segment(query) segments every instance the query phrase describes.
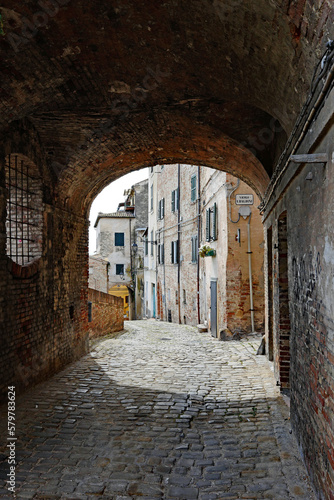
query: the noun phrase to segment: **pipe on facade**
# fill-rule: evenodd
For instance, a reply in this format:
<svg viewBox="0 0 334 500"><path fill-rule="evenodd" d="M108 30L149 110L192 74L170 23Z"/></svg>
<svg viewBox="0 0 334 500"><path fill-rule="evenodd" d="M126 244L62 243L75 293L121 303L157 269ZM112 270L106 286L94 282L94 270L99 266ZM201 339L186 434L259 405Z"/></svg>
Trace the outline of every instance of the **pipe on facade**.
<svg viewBox="0 0 334 500"><path fill-rule="evenodd" d="M181 199L180 192L180 164L178 164L178 229L177 250L178 272L178 306L179 324L181 324L181 296L180 291L181 287L180 286L181 264L180 260L181 254L180 250L181 248L181 218L180 209L181 205L180 200Z"/></svg>
<svg viewBox="0 0 334 500"><path fill-rule="evenodd" d="M240 184L240 180L241 179L237 178L237 183L236 187L231 190L228 196L229 200L229 218L232 223L238 223L240 219L240 212L238 215L238 219L235 221L232 220L231 203L231 196L238 188Z"/></svg>
<svg viewBox="0 0 334 500"><path fill-rule="evenodd" d="M252 266L251 257L252 253L251 248L250 225L251 217L251 213L250 213L247 226L248 244L248 252L247 250L249 265L249 275L250 297L250 302L251 320L251 324L252 332L256 331L255 330L254 321L254 315L253 298L253 294L252 273Z"/></svg>
<svg viewBox="0 0 334 500"><path fill-rule="evenodd" d="M197 306L198 320L198 324L202 323L201 322L200 307L200 261L198 252L200 243L201 227L201 193L200 188L201 190L200 179L200 167L199 165L197 170L198 172L198 213L197 228L198 232L197 237L197 288Z"/></svg>
<svg viewBox="0 0 334 500"><path fill-rule="evenodd" d="M304 138L310 123L326 94L334 75L334 66L333 64L327 76L322 89L316 101L312 107L309 113L305 123L300 133L288 158L283 166L280 170L274 182L268 188L267 192L265 193L263 205L261 203L261 212L263 212L267 205L279 181L290 163L290 157L294 154ZM292 142L296 136L297 129L305 112L301 114L300 118L297 122L284 150L279 160L278 165L286 153ZM304 106L306 109L314 94L314 90L321 79L319 76Z"/></svg>

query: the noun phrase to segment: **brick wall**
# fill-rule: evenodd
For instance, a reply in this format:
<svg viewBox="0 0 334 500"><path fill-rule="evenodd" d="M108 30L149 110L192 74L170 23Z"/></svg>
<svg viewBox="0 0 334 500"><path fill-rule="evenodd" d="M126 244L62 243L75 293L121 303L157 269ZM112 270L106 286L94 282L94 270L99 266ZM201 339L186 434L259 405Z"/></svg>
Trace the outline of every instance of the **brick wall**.
<svg viewBox="0 0 334 500"><path fill-rule="evenodd" d="M88 299L92 304L92 320L89 324L89 337L94 338L123 330L124 324L124 306L122 298L114 296L89 288L88 291Z"/></svg>
<svg viewBox="0 0 334 500"><path fill-rule="evenodd" d="M317 490L319 498L329 500L334 499L334 310L333 291L334 247L333 218L334 208L333 153L333 138L334 94L333 89L319 111L315 120L296 153L328 153L328 162L322 163L289 164L276 187L276 191L264 215L267 232L267 246L266 259L271 258L272 262L266 264L266 269L272 269L273 321L267 320L267 337L270 338L270 327L273 331L274 364L276 377L284 390L290 385L291 401L291 422L299 444L301 452ZM269 280L267 280L267 302L269 297ZM267 313L271 309L267 303Z"/></svg>
<svg viewBox="0 0 334 500"><path fill-rule="evenodd" d="M240 217L238 223L232 223L227 215L227 222L228 252L226 263L226 298L227 326L232 331L251 332L250 294L249 275L248 242L248 226L249 218ZM258 208L260 201L258 197L248 185L241 181L239 187L231 196L231 217L233 221L237 221L240 205L236 205L235 198L236 194L252 194L254 198L254 203L251 207L250 231L253 295L253 302L255 331L262 332L264 329L264 236L260 213ZM226 181L237 187L237 179L227 174ZM239 230L240 232L240 242L235 240ZM228 197L225 201L228 205Z"/></svg>
<svg viewBox="0 0 334 500"><path fill-rule="evenodd" d="M88 328L87 315L87 286L88 270L87 261L88 239L88 222L85 217L57 204L50 195L52 191L53 179L39 145L38 137L29 123L23 123L1 143L0 152L0 281L1 285L0 318L1 345L0 350L0 391L2 399L8 385L15 385L18 392L47 378L58 371L67 364L77 359L87 351ZM17 153L29 158L40 172L44 209L40 227L43 251L41 257L24 266L14 263L6 254L6 194L4 169L6 156L11 153Z"/></svg>

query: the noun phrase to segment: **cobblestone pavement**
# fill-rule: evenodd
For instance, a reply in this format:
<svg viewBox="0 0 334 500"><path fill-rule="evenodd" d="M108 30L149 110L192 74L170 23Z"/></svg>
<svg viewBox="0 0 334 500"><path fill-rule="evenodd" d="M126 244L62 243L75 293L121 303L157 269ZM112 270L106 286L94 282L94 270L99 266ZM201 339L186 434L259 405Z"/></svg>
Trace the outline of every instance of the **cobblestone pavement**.
<svg viewBox="0 0 334 500"><path fill-rule="evenodd" d="M260 339L253 336L244 341L220 342L206 333L198 333L195 328L151 321L127 322L125 335L97 342L90 354L51 379L17 398L17 454L16 483L18 499L86 499L99 498L115 500L134 498L159 499L272 499L276 500L299 499L314 499L290 429L288 408L279 394L269 364L264 356L255 356ZM0 498L14 498L2 487L9 467L5 457L8 452L4 444L0 458L2 485ZM3 408L1 414L1 434L5 441L7 433L5 425L7 418Z"/></svg>

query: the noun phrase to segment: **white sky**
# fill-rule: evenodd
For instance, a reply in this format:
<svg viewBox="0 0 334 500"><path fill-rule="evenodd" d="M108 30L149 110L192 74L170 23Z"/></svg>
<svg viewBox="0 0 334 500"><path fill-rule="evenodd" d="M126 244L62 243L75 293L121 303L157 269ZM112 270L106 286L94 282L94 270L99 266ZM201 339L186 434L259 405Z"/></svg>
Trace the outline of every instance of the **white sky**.
<svg viewBox="0 0 334 500"><path fill-rule="evenodd" d="M123 194L125 189L129 189L134 184L148 178L148 168L143 169L130 173L118 179L110 184L97 196L92 204L90 212L89 245L89 254L92 255L96 250L96 231L94 228L98 212L109 213L116 211L119 203L124 201L124 196Z"/></svg>

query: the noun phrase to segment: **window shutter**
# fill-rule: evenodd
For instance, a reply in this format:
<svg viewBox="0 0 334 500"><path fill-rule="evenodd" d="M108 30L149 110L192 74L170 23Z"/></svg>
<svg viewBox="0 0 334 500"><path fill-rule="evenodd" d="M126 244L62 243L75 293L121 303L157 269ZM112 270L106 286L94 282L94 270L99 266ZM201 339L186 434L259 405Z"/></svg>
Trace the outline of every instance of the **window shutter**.
<svg viewBox="0 0 334 500"><path fill-rule="evenodd" d="M206 212L206 241L210 241L210 209L207 209Z"/></svg>
<svg viewBox="0 0 334 500"><path fill-rule="evenodd" d="M164 244L161 245L162 255L162 259L161 263L164 264Z"/></svg>
<svg viewBox="0 0 334 500"><path fill-rule="evenodd" d="M179 261L179 240L176 240L175 243L175 247L176 261L174 262L178 263Z"/></svg>
<svg viewBox="0 0 334 500"><path fill-rule="evenodd" d="M171 245L171 263L174 263L174 243L172 240Z"/></svg>
<svg viewBox="0 0 334 500"><path fill-rule="evenodd" d="M172 212L175 212L175 190L170 194L172 194L171 199L171 208Z"/></svg>
<svg viewBox="0 0 334 500"><path fill-rule="evenodd" d="M161 201L161 217L163 220L165 213L165 199L164 197Z"/></svg>
<svg viewBox="0 0 334 500"><path fill-rule="evenodd" d="M158 219L161 219L161 202L159 199L158 206Z"/></svg>
<svg viewBox="0 0 334 500"><path fill-rule="evenodd" d="M213 233L212 238L213 240L217 240L217 205L218 204L214 203L213 210Z"/></svg>
<svg viewBox="0 0 334 500"><path fill-rule="evenodd" d="M179 188L177 188L176 193L176 210L179 210Z"/></svg>
<svg viewBox="0 0 334 500"><path fill-rule="evenodd" d="M196 175L193 175L191 178L191 200L193 203L196 199Z"/></svg>

